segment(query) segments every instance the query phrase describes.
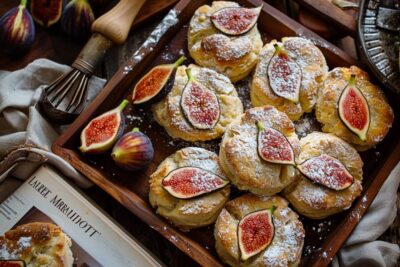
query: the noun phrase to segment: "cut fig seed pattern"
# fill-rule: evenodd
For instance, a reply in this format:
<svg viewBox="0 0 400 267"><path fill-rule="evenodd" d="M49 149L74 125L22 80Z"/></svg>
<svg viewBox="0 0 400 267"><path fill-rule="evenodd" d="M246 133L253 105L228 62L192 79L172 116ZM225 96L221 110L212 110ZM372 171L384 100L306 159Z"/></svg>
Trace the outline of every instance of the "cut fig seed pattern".
<svg viewBox="0 0 400 267"><path fill-rule="evenodd" d="M275 94L290 101L295 103L299 102L299 96L301 84L302 76L302 72L300 66L288 56L287 52L281 47L280 48L278 44L274 44L275 52L270 61L267 68L267 73L269 84L271 88Z"/></svg>
<svg viewBox="0 0 400 267"><path fill-rule="evenodd" d="M153 68L137 82L133 90L132 97L133 104L142 104L147 102L155 98L162 92L166 93L172 88L175 78L176 69L186 60L186 56L181 56L175 63L169 64L158 65Z"/></svg>
<svg viewBox="0 0 400 267"><path fill-rule="evenodd" d="M279 131L273 128L269 127L265 127L261 122L257 122L258 133L257 140L257 148L259 156L265 161L273 163L295 165L295 157L293 149L290 143L286 137Z"/></svg>
<svg viewBox="0 0 400 267"><path fill-rule="evenodd" d="M338 104L338 109L339 117L344 124L348 129L359 137L362 141L366 140L370 124L370 117L369 106L367 101L365 97L361 91L356 85L356 77L353 73L350 78L348 83L343 91L340 96Z"/></svg>
<svg viewBox="0 0 400 267"><path fill-rule="evenodd" d="M272 216L275 209L274 207L272 208L266 209L253 212L248 214L241 219L238 225L238 243L240 251L240 259L244 261L256 255L268 247L272 241L274 236L274 226Z"/></svg>
<svg viewBox="0 0 400 267"><path fill-rule="evenodd" d="M210 18L214 26L220 31L225 34L230 35L240 35L248 32L255 26L261 11L262 5L255 8L231 7L223 8L213 13Z"/></svg>
<svg viewBox="0 0 400 267"><path fill-rule="evenodd" d="M326 154L322 154L316 157L313 157L305 161L301 164L297 166L298 170L305 176L313 182L320 184L330 189L338 191L343 190L351 186L354 181L354 177L353 177L342 163L338 159Z"/></svg>
<svg viewBox="0 0 400 267"><path fill-rule="evenodd" d="M188 199L196 197L221 189L230 183L228 180L224 179L218 175L207 170L197 167L181 167L170 172L162 181L162 187L170 194L175 197L179 199Z"/></svg>
<svg viewBox="0 0 400 267"><path fill-rule="evenodd" d="M217 95L211 90L206 87L202 84L197 81L193 76L190 69L187 67L186 72L188 77L188 81L184 88L182 92L180 105L184 115L187 120L194 128L202 130L213 129L219 121L220 115L220 107Z"/></svg>
<svg viewBox="0 0 400 267"><path fill-rule="evenodd" d="M122 134L124 122L122 118L122 112L130 101L124 99L119 106L109 111L104 113L97 117L91 120L88 124L83 130L80 137L81 139L81 144L80 148L81 152L88 153L98 153L103 152L111 148L121 134Z"/></svg>

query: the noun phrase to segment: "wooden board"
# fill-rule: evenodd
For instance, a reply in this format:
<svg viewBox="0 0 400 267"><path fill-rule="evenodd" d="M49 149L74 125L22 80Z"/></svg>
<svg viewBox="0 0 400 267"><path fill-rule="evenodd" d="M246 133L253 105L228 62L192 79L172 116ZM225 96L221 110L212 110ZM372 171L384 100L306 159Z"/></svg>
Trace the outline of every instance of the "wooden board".
<svg viewBox="0 0 400 267"><path fill-rule="evenodd" d="M148 178L162 160L178 149L192 144L186 142L173 140L166 134L164 129L153 121L149 105L141 108L131 106L124 111L128 115L126 131L136 125L152 139L155 149L155 156L151 165L142 172L126 172L116 167L109 155L85 156L78 152L80 132L90 119L118 105L123 98L129 97L132 86L148 70L153 66L161 63L174 61L182 52L188 55L186 48L187 24L197 7L211 1L204 0L194 1L182 0L174 8L179 14L177 24L166 32L156 45L142 47L137 54L141 57L132 57L121 67L90 106L74 122L52 146L53 151L68 161L76 168L150 226L203 266L222 266L214 249L214 241L211 226L184 233L171 226L167 221L155 214L148 201ZM364 190L363 197L357 199L350 209L324 220L313 220L301 218L306 230L306 237L302 261L302 266L327 266L332 258L354 228L368 207L391 170L400 159L400 153L396 153L400 148L400 140L398 131L391 131L388 136L376 149L362 154L365 164ZM341 50L317 36L264 2L263 11L257 23L265 42L274 38L298 35L309 38L321 48L330 67L355 65L355 61ZM243 101L248 101L249 94L245 81L236 84ZM261 0L240 0L239 3L246 6L260 6ZM218 142L197 142L196 145L216 150ZM398 97L390 95L393 108ZM398 119L395 121L394 130L399 127Z"/></svg>

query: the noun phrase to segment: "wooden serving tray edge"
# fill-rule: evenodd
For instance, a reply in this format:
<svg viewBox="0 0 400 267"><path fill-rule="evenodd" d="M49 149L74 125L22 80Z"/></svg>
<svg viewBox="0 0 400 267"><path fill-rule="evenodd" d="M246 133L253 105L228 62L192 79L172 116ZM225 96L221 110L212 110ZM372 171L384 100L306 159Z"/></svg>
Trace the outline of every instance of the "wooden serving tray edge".
<svg viewBox="0 0 400 267"><path fill-rule="evenodd" d="M134 194L128 189L122 186L116 186L107 179L101 172L82 161L77 153L73 150L63 147L74 134L87 124L92 117L101 110L108 110L106 100L117 86L126 87L133 78L126 79L125 67L134 68L139 74L143 68L140 63L145 59L150 60L157 52L154 47L165 44L176 28L180 28L188 18L186 14L179 14L179 21L174 27L170 28L155 46L150 49L150 47L142 48L138 52L144 55L142 60L137 62L132 58L127 61L110 80L92 103L55 142L52 147L53 152L63 158L128 209L135 214L197 262L204 266L221 266L221 262L196 242L189 239L163 219L156 215L150 205ZM315 253L310 259L307 266L327 266L350 234L371 203L390 172L400 159L400 153L394 153L400 150L400 141L398 141L388 157L383 163L382 167L374 174L375 178L371 181L371 185L365 193L368 201L363 201L360 197L352 206L349 213L340 223L341 233L331 233L323 244L320 253ZM275 21L283 28L282 35L287 36L298 35L312 39L319 44L326 57L334 55L333 65L339 66L348 65L358 65L356 61L341 50L302 26L268 4L264 3L263 10L270 19ZM180 0L173 9L180 13L190 5L196 5L197 1ZM257 7L263 2L259 0L243 0L249 4ZM121 98L123 94L119 95L114 93L112 98ZM351 214L359 214L355 217ZM326 252L323 257L322 252Z"/></svg>

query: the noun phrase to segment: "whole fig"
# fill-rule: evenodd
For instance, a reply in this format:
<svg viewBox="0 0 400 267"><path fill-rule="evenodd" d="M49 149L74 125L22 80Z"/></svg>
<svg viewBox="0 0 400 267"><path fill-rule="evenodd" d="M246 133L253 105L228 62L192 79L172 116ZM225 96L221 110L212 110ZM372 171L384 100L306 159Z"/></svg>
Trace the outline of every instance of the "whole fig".
<svg viewBox="0 0 400 267"><path fill-rule="evenodd" d="M152 143L148 136L141 132L140 132L138 128L134 128L132 131L125 134L118 140L113 149L111 155L116 164L122 168L133 171L141 169L147 166L152 160L154 155L154 151Z"/></svg>
<svg viewBox="0 0 400 267"><path fill-rule="evenodd" d="M87 0L73 0L67 4L62 16L61 21L61 26L64 32L68 35L74 38L88 38L91 33L91 25L95 18L91 6Z"/></svg>
<svg viewBox="0 0 400 267"><path fill-rule="evenodd" d="M11 9L3 15L0 19L0 44L3 49L7 52L13 54L17 54L26 51L32 44L34 40L35 36L35 27L31 16L26 7L26 0L22 0L19 6Z"/></svg>
<svg viewBox="0 0 400 267"><path fill-rule="evenodd" d="M64 0L30 0L30 10L33 18L37 23L46 28L47 28L56 23L61 19L62 12L64 5Z"/></svg>

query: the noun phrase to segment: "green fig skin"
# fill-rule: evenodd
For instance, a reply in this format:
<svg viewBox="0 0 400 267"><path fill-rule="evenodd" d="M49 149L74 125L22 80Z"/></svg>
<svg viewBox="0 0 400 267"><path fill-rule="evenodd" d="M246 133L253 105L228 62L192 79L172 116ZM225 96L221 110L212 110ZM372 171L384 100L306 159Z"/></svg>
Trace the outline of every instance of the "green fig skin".
<svg viewBox="0 0 400 267"><path fill-rule="evenodd" d="M26 52L32 45L34 41L35 37L35 26L32 18L29 12L26 7L26 0L22 0L19 6L11 9L3 15L0 19L0 45L7 53L17 55Z"/></svg>
<svg viewBox="0 0 400 267"><path fill-rule="evenodd" d="M148 136L141 132L140 132L138 128L134 128L132 131L125 134L118 140L113 149L111 156L116 164L120 167L126 170L130 171L134 171L139 170L144 168L151 163L154 156L154 149L151 141Z"/></svg>
<svg viewBox="0 0 400 267"><path fill-rule="evenodd" d="M63 12L61 20L61 27L64 32L68 35L74 38L79 39L87 39L91 34L91 26L95 18L94 14L92 10L91 6L87 0L73 0L67 4Z"/></svg>

